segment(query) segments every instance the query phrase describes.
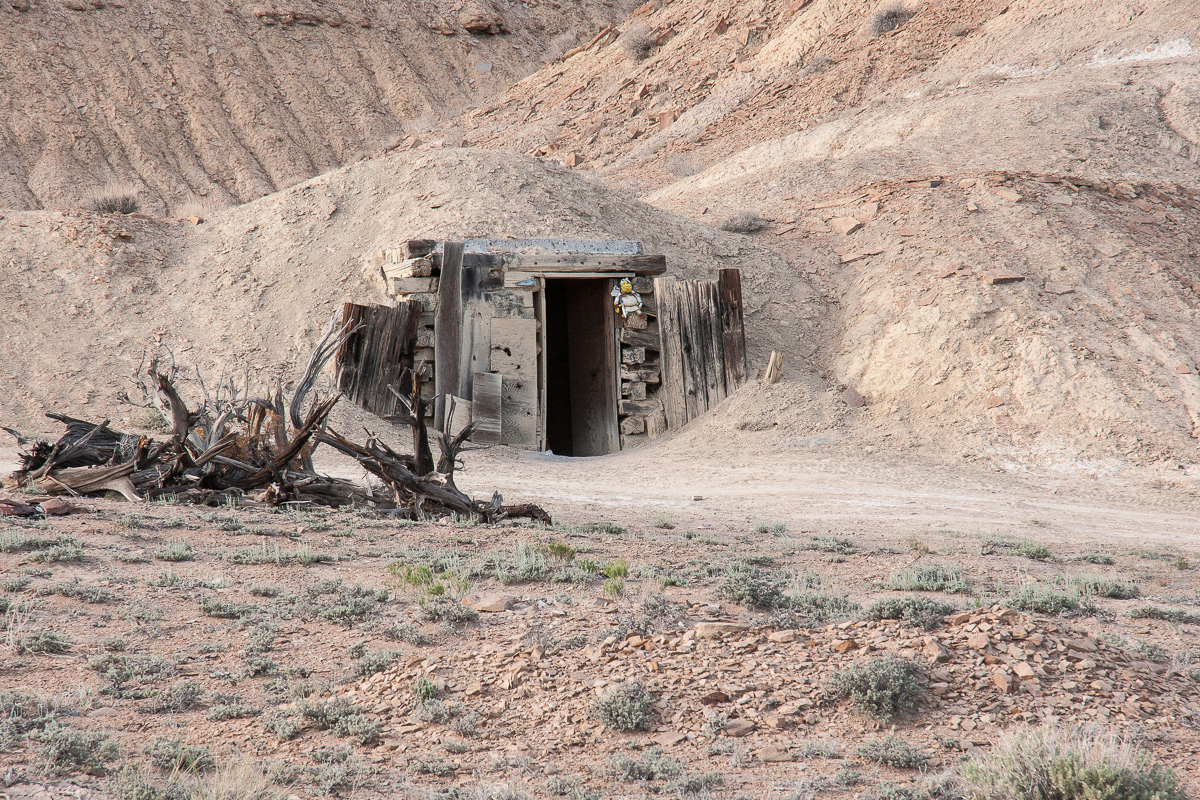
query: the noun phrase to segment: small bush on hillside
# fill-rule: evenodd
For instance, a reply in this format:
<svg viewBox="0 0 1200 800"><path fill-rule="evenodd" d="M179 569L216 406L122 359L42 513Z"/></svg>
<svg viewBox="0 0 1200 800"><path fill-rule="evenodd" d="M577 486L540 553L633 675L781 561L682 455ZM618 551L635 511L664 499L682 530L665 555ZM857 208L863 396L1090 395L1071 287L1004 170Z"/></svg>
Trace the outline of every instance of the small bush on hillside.
<svg viewBox="0 0 1200 800"><path fill-rule="evenodd" d="M403 624L394 624L385 629L381 632L384 637L392 640L402 642L416 646L422 646L430 643L430 639L417 628L408 622Z"/></svg>
<svg viewBox="0 0 1200 800"><path fill-rule="evenodd" d="M897 591L928 591L950 593L969 593L969 587L962 575L961 570L948 568L938 565L917 570L895 570L879 588Z"/></svg>
<svg viewBox="0 0 1200 800"><path fill-rule="evenodd" d="M956 610L954 606L921 597L906 596L899 598L883 598L872 603L863 613L864 618L872 621L889 620L898 620L930 630L939 626L945 616Z"/></svg>
<svg viewBox="0 0 1200 800"><path fill-rule="evenodd" d="M756 566L741 564L736 564L730 568L717 593L719 597L753 608L769 609L778 607L783 603L784 597L783 590L785 582L780 576L765 571Z"/></svg>
<svg viewBox="0 0 1200 800"><path fill-rule="evenodd" d="M650 748L638 759L619 755L611 757L609 764L609 771L616 780L621 782L656 781L674 778L682 774L684 765L676 759L663 753L662 748Z"/></svg>
<svg viewBox="0 0 1200 800"><path fill-rule="evenodd" d="M117 759L119 752L118 746L107 733L76 730L55 722L38 731L31 733L29 738L40 743L42 754L50 771L61 773L76 771L91 775L104 775L107 762Z"/></svg>
<svg viewBox="0 0 1200 800"><path fill-rule="evenodd" d="M914 769L924 765L928 760L928 755L923 751L914 747L900 737L891 736L883 739L878 739L866 742L859 748L859 754L866 759L882 765L905 769Z"/></svg>
<svg viewBox="0 0 1200 800"><path fill-rule="evenodd" d="M1058 615L1086 615L1095 611L1090 599L1082 596L1072 587L1065 591L1058 591L1037 585L1027 585L1005 602L1008 607L1019 611Z"/></svg>
<svg viewBox="0 0 1200 800"><path fill-rule="evenodd" d="M894 5L880 10L876 15L872 24L872 31L877 35L893 31L914 17L916 13L900 5Z"/></svg>
<svg viewBox="0 0 1200 800"><path fill-rule="evenodd" d="M769 221L756 212L749 210L743 210L727 218L721 223L720 227L723 231L738 233L753 233L761 231L769 225Z"/></svg>
<svg viewBox="0 0 1200 800"><path fill-rule="evenodd" d="M1127 578L1089 574L1083 574L1073 580L1074 585L1085 595L1097 596L1115 599L1132 599L1140 596L1140 589L1135 582Z"/></svg>
<svg viewBox="0 0 1200 800"><path fill-rule="evenodd" d="M1149 605L1137 607L1130 612L1130 616L1135 619L1152 619L1170 622L1177 624L1200 624L1200 615L1194 615L1178 609L1169 609Z"/></svg>
<svg viewBox="0 0 1200 800"><path fill-rule="evenodd" d="M607 726L620 732L629 732L649 729L655 697L639 683L625 683L613 688L597 701L594 709L596 717Z"/></svg>
<svg viewBox="0 0 1200 800"><path fill-rule="evenodd" d="M1053 553L1048 546L1030 541L1024 541L1016 549L1016 553L1021 556L1034 560L1044 561L1049 560L1056 560Z"/></svg>
<svg viewBox="0 0 1200 800"><path fill-rule="evenodd" d="M1004 735L989 751L964 765L960 772L973 800L1039 800L1044 797L1065 800L1183 800L1187 795L1173 771L1155 764L1149 755L1135 750L1127 741L1112 735L1046 726L1021 730Z"/></svg>
<svg viewBox="0 0 1200 800"><path fill-rule="evenodd" d="M171 772L199 772L214 765L213 760L204 747L188 745L177 739L171 739L164 737L157 737L144 747L144 751L152 763L161 769Z"/></svg>
<svg viewBox="0 0 1200 800"><path fill-rule="evenodd" d="M853 665L833 675L833 689L836 696L849 698L852 706L857 710L881 721L888 721L912 709L926 689L927 681L918 665L913 661L896 656L883 656Z"/></svg>
<svg viewBox="0 0 1200 800"><path fill-rule="evenodd" d="M161 785L145 772L139 764L126 764L105 783L105 793L110 800L192 800L192 787L172 777L165 785Z"/></svg>
<svg viewBox="0 0 1200 800"><path fill-rule="evenodd" d="M647 24L643 22L637 22L630 26L620 37L620 44L623 51L636 60L643 60L651 54L656 46L656 39L653 29Z"/></svg>
<svg viewBox="0 0 1200 800"><path fill-rule="evenodd" d="M70 637L48 630L42 630L25 633L10 632L9 642L12 649L17 655L28 654L45 654L56 655L68 653L74 648L74 642Z"/></svg>
<svg viewBox="0 0 1200 800"><path fill-rule="evenodd" d="M171 562L176 562L192 560L194 556L192 549L186 542L177 541L154 552L154 557L161 560Z"/></svg>
<svg viewBox="0 0 1200 800"><path fill-rule="evenodd" d="M136 213L140 208L137 187L130 183L114 181L101 188L88 193L85 203L87 208L101 214L129 214Z"/></svg>

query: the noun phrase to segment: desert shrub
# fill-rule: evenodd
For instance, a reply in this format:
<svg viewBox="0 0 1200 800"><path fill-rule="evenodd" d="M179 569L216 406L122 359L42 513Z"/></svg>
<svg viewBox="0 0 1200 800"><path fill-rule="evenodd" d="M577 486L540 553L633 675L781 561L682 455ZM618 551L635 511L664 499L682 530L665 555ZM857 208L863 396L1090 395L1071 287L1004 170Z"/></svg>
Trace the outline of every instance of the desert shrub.
<svg viewBox="0 0 1200 800"><path fill-rule="evenodd" d="M340 699L323 702L316 702L305 700L298 702L296 707L303 718L307 719L317 728L323 730L331 730L339 736L354 738L364 745L376 743L380 738L380 729L377 723L370 721L362 710L345 700Z"/></svg>
<svg viewBox="0 0 1200 800"><path fill-rule="evenodd" d="M757 212L749 210L743 210L727 218L721 223L720 227L723 231L738 233L753 233L761 231L769 225L770 221L763 217Z"/></svg>
<svg viewBox="0 0 1200 800"><path fill-rule="evenodd" d="M93 190L85 197L85 207L97 213L104 214L129 214L136 213L140 208L137 187L131 183L120 181L111 181L102 188Z"/></svg>
<svg viewBox="0 0 1200 800"><path fill-rule="evenodd" d="M160 656L137 656L117 655L110 652L88 660L88 667L102 675L111 684L101 691L122 698L139 699L159 696L161 692L155 689L146 689L145 687L165 680L175 673L176 665L172 661Z"/></svg>
<svg viewBox="0 0 1200 800"><path fill-rule="evenodd" d="M199 611L206 616L230 619L240 619L250 616L259 611L259 607L251 604L226 603L216 599L208 599L200 601Z"/></svg>
<svg viewBox="0 0 1200 800"><path fill-rule="evenodd" d="M859 755L870 761L895 768L912 769L924 765L928 760L928 756L925 752L914 747L900 737L891 736L883 739L877 739L866 742L858 749Z"/></svg>
<svg viewBox="0 0 1200 800"><path fill-rule="evenodd" d="M180 681L160 694L156 702L147 709L153 713L178 713L191 709L197 705L203 693L202 687L194 681Z"/></svg>
<svg viewBox="0 0 1200 800"><path fill-rule="evenodd" d="M53 563L57 562L78 561L82 559L83 555L82 545L75 543L68 542L52 545L43 549L30 550L26 558L32 562Z"/></svg>
<svg viewBox="0 0 1200 800"><path fill-rule="evenodd" d="M274 714L263 719L262 724L263 728L270 733L285 741L296 738L301 733L301 726L289 717L279 714Z"/></svg>
<svg viewBox="0 0 1200 800"><path fill-rule="evenodd" d="M278 664L271 658L258 654L251 653L247 657L236 675L240 679L277 674L279 670Z"/></svg>
<svg viewBox="0 0 1200 800"><path fill-rule="evenodd" d="M251 718L259 715L262 711L252 706L240 703L226 703L212 706L206 715L206 719L213 721L221 721L235 719Z"/></svg>
<svg viewBox="0 0 1200 800"><path fill-rule="evenodd" d="M0 586L4 591L14 593L23 591L30 586L32 581L30 577L26 576L19 576L4 581Z"/></svg>
<svg viewBox="0 0 1200 800"><path fill-rule="evenodd" d="M385 670L403 654L396 651L373 651L366 654L353 665L352 672L355 677L363 678Z"/></svg>
<svg viewBox="0 0 1200 800"><path fill-rule="evenodd" d="M1113 565L1115 562L1111 555L1099 553L1087 553L1077 559L1078 560L1097 565Z"/></svg>
<svg viewBox="0 0 1200 800"><path fill-rule="evenodd" d="M926 689L927 681L920 667L913 661L896 656L883 656L855 664L835 674L832 679L834 693L840 697L848 697L853 708L878 720L887 721L911 710Z"/></svg>
<svg viewBox="0 0 1200 800"><path fill-rule="evenodd" d="M1088 573L1074 578L1072 582L1082 594L1117 599L1132 599L1140 596L1140 590L1136 582L1129 579L1115 576L1107 576Z"/></svg>
<svg viewBox="0 0 1200 800"><path fill-rule="evenodd" d="M883 598L874 602L866 608L863 614L865 619L876 621L885 620L898 620L930 630L939 626L945 616L956 610L954 606L917 596L906 596L898 598Z"/></svg>
<svg viewBox="0 0 1200 800"><path fill-rule="evenodd" d="M253 584L247 587L247 592L253 596L273 598L279 596L283 593L283 589L277 586L265 584Z"/></svg>
<svg viewBox="0 0 1200 800"><path fill-rule="evenodd" d="M56 586L52 589L63 596L78 600L82 602L92 604L104 603L112 600L112 592L104 586L74 583L70 583Z"/></svg>
<svg viewBox="0 0 1200 800"><path fill-rule="evenodd" d="M31 732L28 738L39 743L41 753L45 760L49 771L58 773L81 772L91 775L104 775L107 762L115 760L119 754L118 746L107 733L76 730L54 722L37 731Z"/></svg>
<svg viewBox="0 0 1200 800"><path fill-rule="evenodd" d="M663 753L662 749L656 747L646 751L638 758L618 755L611 758L609 764L609 771L615 780L622 782L651 781L667 780L682 775L683 765L676 759Z"/></svg>
<svg viewBox="0 0 1200 800"><path fill-rule="evenodd" d="M126 764L105 782L105 793L110 800L192 800L193 788L173 776L162 786L149 775L145 773L140 765Z"/></svg>
<svg viewBox="0 0 1200 800"><path fill-rule="evenodd" d="M969 587L962 575L961 570L955 569L948 569L940 565L936 565L918 570L899 570L893 572L880 588L897 591L928 591L950 593L969 593Z"/></svg>
<svg viewBox="0 0 1200 800"><path fill-rule="evenodd" d="M1160 620L1178 624L1200 624L1200 615L1191 614L1182 610L1162 608L1155 606L1146 605L1134 608L1130 612L1130 617L1136 619L1149 619Z"/></svg>
<svg viewBox="0 0 1200 800"><path fill-rule="evenodd" d="M171 562L177 562L190 560L194 558L194 553L189 545L185 542L174 542L154 552L154 557L160 560Z"/></svg>
<svg viewBox="0 0 1200 800"><path fill-rule="evenodd" d="M1015 551L1017 555L1034 560L1044 561L1051 560L1056 560L1053 553L1047 545L1030 541L1024 541L1018 545Z"/></svg>
<svg viewBox="0 0 1200 800"><path fill-rule="evenodd" d="M874 34L879 35L893 31L915 16L915 12L906 8L902 5L892 5L878 11L872 23L872 30Z"/></svg>
<svg viewBox="0 0 1200 800"><path fill-rule="evenodd" d="M74 648L74 641L69 637L50 630L39 630L27 632L11 631L8 638L12 650L17 654L63 654L68 653Z"/></svg>
<svg viewBox="0 0 1200 800"><path fill-rule="evenodd" d="M829 535L831 536L814 536L806 547L811 550L842 555L850 555L857 552L857 548L853 540L847 538Z"/></svg>
<svg viewBox="0 0 1200 800"><path fill-rule="evenodd" d="M654 528L665 530L672 530L676 527L670 516L664 513L660 513L655 516L653 522Z"/></svg>
<svg viewBox="0 0 1200 800"><path fill-rule="evenodd" d="M620 732L629 732L648 729L651 724L652 711L655 700L654 696L639 683L631 682L613 687L596 702L594 709L595 716L605 725Z"/></svg>
<svg viewBox="0 0 1200 800"><path fill-rule="evenodd" d="M744 564L736 564L731 566L724 580L718 588L718 596L752 608L772 609L783 605L785 580L776 574L764 571L756 566Z"/></svg>
<svg viewBox="0 0 1200 800"><path fill-rule="evenodd" d="M459 600L446 597L437 597L425 601L420 604L418 613L421 619L427 621L441 621L453 624L476 621L479 616L478 611L465 605Z"/></svg>
<svg viewBox="0 0 1200 800"><path fill-rule="evenodd" d="M215 763L205 748L186 744L179 740L160 736L154 739L144 747L144 751L155 766L167 771L198 772L212 767Z"/></svg>
<svg viewBox="0 0 1200 800"><path fill-rule="evenodd" d="M1039 585L1026 585L1004 602L1008 607L1020 611L1059 615L1069 615L1090 614L1094 609L1089 597L1082 597L1074 587L1069 587L1061 592Z"/></svg>
<svg viewBox="0 0 1200 800"><path fill-rule="evenodd" d="M41 730L53 723L58 714L58 710L53 703L37 696L17 691L0 692L0 747L15 747L23 737L33 731Z"/></svg>
<svg viewBox="0 0 1200 800"><path fill-rule="evenodd" d="M1186 792L1172 770L1157 765L1148 754L1136 750L1127 740L1097 731L1087 731L1044 726L1024 729L1005 734L986 754L979 755L962 767L961 774L972 800L1184 800Z"/></svg>
<svg viewBox="0 0 1200 800"><path fill-rule="evenodd" d="M723 776L718 773L689 773L678 780L673 787L681 798L696 797L712 797L712 790L723 785Z"/></svg>
<svg viewBox="0 0 1200 800"><path fill-rule="evenodd" d="M656 39L653 29L647 24L643 22L634 22L620 37L620 46L625 53L635 60L643 60L651 54L656 46Z"/></svg>
<svg viewBox="0 0 1200 800"><path fill-rule="evenodd" d="M396 641L402 642L416 646L422 646L430 643L430 639L417 628L408 622L403 624L396 624L389 626L382 631L382 635L386 638Z"/></svg>
<svg viewBox="0 0 1200 800"><path fill-rule="evenodd" d="M819 592L809 592L797 595L786 595L784 604L777 609L771 620L773 625L783 628L806 627L817 627L831 620L848 617L859 610L859 606L845 597Z"/></svg>

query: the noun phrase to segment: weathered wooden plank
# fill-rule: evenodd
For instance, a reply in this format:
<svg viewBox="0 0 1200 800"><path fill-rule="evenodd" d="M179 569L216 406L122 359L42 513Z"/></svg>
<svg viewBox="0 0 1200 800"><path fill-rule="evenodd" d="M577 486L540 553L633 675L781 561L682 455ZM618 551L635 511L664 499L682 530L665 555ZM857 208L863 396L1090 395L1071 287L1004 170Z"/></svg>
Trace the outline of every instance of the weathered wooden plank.
<svg viewBox="0 0 1200 800"><path fill-rule="evenodd" d="M622 365L620 377L624 380L633 381L640 381L645 383L656 384L660 382L660 372L658 366L654 364L639 365L641 366L627 365Z"/></svg>
<svg viewBox="0 0 1200 800"><path fill-rule="evenodd" d="M646 329L636 329L622 326L620 333L620 342L625 345L648 348L658 350L661 346L659 331L659 326L654 320L650 320Z"/></svg>
<svg viewBox="0 0 1200 800"><path fill-rule="evenodd" d="M641 275L659 275L666 271L665 255L611 255L589 254L523 254L507 256L508 267L523 271L538 273L581 273L590 272L601 273L628 272Z"/></svg>
<svg viewBox="0 0 1200 800"><path fill-rule="evenodd" d="M710 338L709 352L711 360L709 372L711 372L709 409L727 397L724 361L719 287L715 281L705 281L703 303L704 301L708 319L708 334Z"/></svg>
<svg viewBox="0 0 1200 800"><path fill-rule="evenodd" d="M731 394L746 382L748 370L747 366L742 292L740 270L731 268L720 270L718 281L720 293L720 307L724 364L726 388L727 394Z"/></svg>
<svg viewBox="0 0 1200 800"><path fill-rule="evenodd" d="M457 436L473 419L473 402L453 396L447 403L448 429L447 433L451 436Z"/></svg>
<svg viewBox="0 0 1200 800"><path fill-rule="evenodd" d="M336 357L337 383L339 388L352 402L381 417L394 413L398 402L388 388L393 385L400 389L404 368L412 366L418 311L412 304L402 303L394 307L378 305L368 306L348 303L343 306L342 321L360 329L348 338Z"/></svg>
<svg viewBox="0 0 1200 800"><path fill-rule="evenodd" d="M662 387L659 392L664 408L667 424L670 429L679 429L687 422L684 398L682 352L680 330L678 295L678 284L675 278L655 278L654 289L659 308L658 327L660 332L661 350Z"/></svg>
<svg viewBox="0 0 1200 800"><path fill-rule="evenodd" d="M680 312L680 334L682 358L685 414L685 422L699 417L707 409L707 396L703 371L704 360L699 348L700 339L699 334L700 325L699 316L699 290L697 281L680 281L677 285L681 293L679 306Z"/></svg>
<svg viewBox="0 0 1200 800"><path fill-rule="evenodd" d="M538 365L537 324L535 320L492 318L491 326L490 370L503 375L501 392L502 444L536 448L538 437Z"/></svg>
<svg viewBox="0 0 1200 800"><path fill-rule="evenodd" d="M622 416L629 415L636 415L643 416L650 415L663 410L661 401L657 397L645 400L640 400L623 399L620 401L619 412Z"/></svg>
<svg viewBox="0 0 1200 800"><path fill-rule="evenodd" d="M501 443L502 429L502 376L497 373L479 372L474 375L472 383L474 392L472 404L473 420L476 426L472 436L472 442L493 445Z"/></svg>
<svg viewBox="0 0 1200 800"><path fill-rule="evenodd" d="M460 292L462 307L462 330L460 336L460 367L456 395L463 397L472 397L473 376L477 372L489 372L490 350L490 323L493 313L492 305L486 301L482 285L487 281L489 269L485 266L468 266L465 257L461 273Z"/></svg>
<svg viewBox="0 0 1200 800"><path fill-rule="evenodd" d="M459 391L461 360L463 318L462 295L461 290L463 245L459 242L445 242L443 249L435 328L436 335L435 370L437 397L434 414L434 426L441 431L444 420L445 397L449 395L463 396Z"/></svg>

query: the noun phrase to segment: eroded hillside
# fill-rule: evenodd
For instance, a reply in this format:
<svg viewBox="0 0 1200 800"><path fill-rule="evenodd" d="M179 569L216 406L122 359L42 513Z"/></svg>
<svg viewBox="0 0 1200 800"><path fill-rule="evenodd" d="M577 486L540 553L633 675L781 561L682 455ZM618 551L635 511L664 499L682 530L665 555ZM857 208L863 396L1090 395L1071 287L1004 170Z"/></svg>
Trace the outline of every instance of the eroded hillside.
<svg viewBox="0 0 1200 800"><path fill-rule="evenodd" d="M633 4L627 1L606 3L417 2L369 3L324 0L241 4L199 0L152 5L140 0L4 0L0 14L0 208L33 209L78 207L91 192L117 180L139 189L143 209L155 215L180 214L190 204L220 207L243 203L397 144L405 134L419 135L444 118L464 111L533 71L597 27L618 20Z"/></svg>

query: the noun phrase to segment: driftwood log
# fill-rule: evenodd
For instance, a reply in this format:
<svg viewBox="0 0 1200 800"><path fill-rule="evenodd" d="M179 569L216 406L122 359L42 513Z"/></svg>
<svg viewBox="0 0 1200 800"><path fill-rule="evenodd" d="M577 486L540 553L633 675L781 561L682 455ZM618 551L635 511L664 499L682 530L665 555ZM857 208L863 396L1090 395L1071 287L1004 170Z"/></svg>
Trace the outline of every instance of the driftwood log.
<svg viewBox="0 0 1200 800"><path fill-rule="evenodd" d="M414 454L397 453L372 434L361 445L327 428L327 418L342 394L307 402L320 373L353 331L332 321L287 404L279 387L265 399L251 398L232 385L220 385L215 399L204 389L204 400L192 411L174 385L173 375L152 371L156 405L171 424L170 438L164 441L113 431L107 419L98 424L58 414L47 414L67 427L56 443L34 442L21 456L21 466L7 482L47 495L94 495L115 492L133 502L166 497L197 503L286 504L372 507L411 519L459 515L493 522L510 517L526 517L550 524L550 516L537 505L504 506L498 493L486 502L472 499L455 486L454 473L472 429L470 425L453 437L436 431L432 438L425 422L426 401L420 398L420 375L405 374L401 383L412 392L403 396L392 386L403 412L388 418L412 428ZM312 454L321 443L353 458L387 488L383 492L348 481L318 474L312 466ZM435 464L430 441L437 442L441 454Z"/></svg>

